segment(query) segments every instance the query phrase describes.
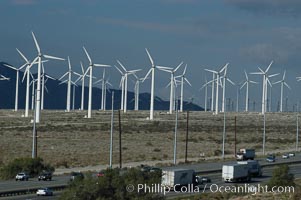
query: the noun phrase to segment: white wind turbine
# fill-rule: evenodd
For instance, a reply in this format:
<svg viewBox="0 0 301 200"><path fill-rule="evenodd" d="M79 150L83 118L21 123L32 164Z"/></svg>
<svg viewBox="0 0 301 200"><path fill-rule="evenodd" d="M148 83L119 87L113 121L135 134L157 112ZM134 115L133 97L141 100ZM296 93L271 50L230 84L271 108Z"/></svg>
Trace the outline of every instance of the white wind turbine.
<svg viewBox="0 0 301 200"><path fill-rule="evenodd" d="M181 88L180 103L180 112L183 112L183 107L184 91L184 82L186 82L191 86L192 86L191 84L185 76L186 71L187 67L187 65L186 63L183 73L181 75L174 77L177 78L181 78L180 82L181 84Z"/></svg>
<svg viewBox="0 0 301 200"><path fill-rule="evenodd" d="M281 90L280 105L280 112L284 111L283 110L283 90L284 86L283 88L284 84L288 89L291 89L289 85L285 82L286 71L285 70L282 78L283 79L272 84L276 84L281 83Z"/></svg>
<svg viewBox="0 0 301 200"><path fill-rule="evenodd" d="M92 85L93 71L93 67L110 67L110 65L98 64L93 63L86 49L85 48L84 46L83 48L85 53L89 61L89 66L85 74L84 75L89 71L90 72L89 75L90 76L89 79L89 88L88 105L88 116L86 117L91 118L92 104Z"/></svg>
<svg viewBox="0 0 301 200"><path fill-rule="evenodd" d="M246 99L245 112L248 112L249 100L249 83L259 84L257 82L249 80L248 76L246 72L247 71L244 71L246 80L245 81L243 84L240 88L241 90L245 85L246 87Z"/></svg>
<svg viewBox="0 0 301 200"><path fill-rule="evenodd" d="M38 62L38 70L37 87L36 102L35 107L36 105L35 114L35 122L38 123L40 122L40 118L41 100L41 71L42 57L50 59L61 60L65 60L65 59L57 57L51 56L44 54L41 53L41 50L38 43L36 38L33 32L32 31L32 35L38 52L38 56L34 59L34 64L37 60Z"/></svg>
<svg viewBox="0 0 301 200"><path fill-rule="evenodd" d="M26 63L21 66L22 67L17 68L7 64L4 64L4 66L5 66L12 69L16 71L16 82L15 97L15 107L14 111L18 111L18 99L19 83L19 71L25 67L26 65Z"/></svg>
<svg viewBox="0 0 301 200"><path fill-rule="evenodd" d="M107 80L103 78L99 80L94 83L95 84L99 83L100 82L105 83L101 85L103 85L102 93L103 95L102 100L103 98L102 102L103 102L102 106L102 110L104 110L105 112L106 108L106 101L107 85L108 85L112 87L113 87L111 83L110 84L109 80Z"/></svg>
<svg viewBox="0 0 301 200"><path fill-rule="evenodd" d="M31 68L33 64L37 64L37 62L31 62L26 58L22 52L17 49L18 52L25 61L26 65L27 65L22 80L23 83L25 76L27 77L26 84L26 91L25 108L25 113L24 117L28 117L29 109L29 97L30 93L29 95L30 85L30 68Z"/></svg>
<svg viewBox="0 0 301 200"><path fill-rule="evenodd" d="M143 81L143 78L137 78L139 77L135 74L133 74L135 77L136 78L134 90L135 90L135 103L134 110L137 110L135 111L139 110L139 97L140 83L144 82Z"/></svg>
<svg viewBox="0 0 301 200"><path fill-rule="evenodd" d="M124 102L124 93L125 77L125 73L123 73L115 64L114 66L121 74L121 78L119 86L120 89L120 87L122 88L121 91L121 104L120 109L123 110Z"/></svg>
<svg viewBox="0 0 301 200"><path fill-rule="evenodd" d="M68 71L57 80L62 80L67 74L68 76L68 78L66 82L67 82L67 88L66 105L66 111L69 112L70 112L71 104L71 87L72 77L72 73L73 73L70 60L69 55L68 58Z"/></svg>
<svg viewBox="0 0 301 200"><path fill-rule="evenodd" d="M273 63L273 61L271 61L271 62L265 71L262 70L262 69L258 67L258 70L259 68L260 72L254 72L249 74L254 74L263 75L263 81L262 98L262 112L260 113L264 114L266 111L267 92L267 83L269 82L270 86L271 84L268 78L278 75L279 74L275 74L269 75L267 73Z"/></svg>
<svg viewBox="0 0 301 200"><path fill-rule="evenodd" d="M235 85L235 83L228 78L227 75L227 66L224 71L223 80L223 82L222 86L223 90L222 105L222 112L225 112L225 97L226 85L226 81L227 81L233 85Z"/></svg>
<svg viewBox="0 0 301 200"><path fill-rule="evenodd" d="M127 70L122 63L118 60L117 61L120 66L121 66L124 71L124 99L123 106L124 104L123 108L124 112L127 112L127 94L128 92L127 90L128 86L127 88L128 82L128 75L134 74L142 69L132 70Z"/></svg>
<svg viewBox="0 0 301 200"><path fill-rule="evenodd" d="M201 91L204 87L205 89L205 94L204 105L205 103L204 109L206 113L207 111L207 102L208 96L207 98L208 91L208 87L209 83L214 82L214 80L213 80L209 82L208 83L206 76L205 78L205 84L201 86L203 87L200 88Z"/></svg>
<svg viewBox="0 0 301 200"><path fill-rule="evenodd" d="M155 65L154 61L151 56L147 49L145 49L151 63L151 68L146 75L143 80L143 83L147 77L148 77L150 73L152 73L151 84L151 91L150 108L150 118L148 119L153 120L154 110L154 99L155 91L154 93L155 87L155 70L156 68L160 69L158 68L164 69L162 68L166 69L170 69L172 68L163 67L159 67Z"/></svg>
<svg viewBox="0 0 301 200"><path fill-rule="evenodd" d="M221 73L226 69L229 64L228 62L227 64L218 71L213 70L205 69L205 71L211 72L216 75L216 80L215 78L216 84L216 94L215 101L216 99L215 110L215 114L218 114L218 107L219 93L218 95L219 89L219 85L221 85L220 82L220 77L222 76Z"/></svg>
<svg viewBox="0 0 301 200"><path fill-rule="evenodd" d="M180 67L183 63L182 61L175 69L168 70L163 68L164 69L160 69L160 68L158 69L166 72L169 72L171 74L170 81L169 86L170 84L170 105L169 114L172 114L172 112L175 106L174 105L174 101L175 91L174 86L175 88L175 77L174 75L175 73ZM161 65L160 67L162 67Z"/></svg>

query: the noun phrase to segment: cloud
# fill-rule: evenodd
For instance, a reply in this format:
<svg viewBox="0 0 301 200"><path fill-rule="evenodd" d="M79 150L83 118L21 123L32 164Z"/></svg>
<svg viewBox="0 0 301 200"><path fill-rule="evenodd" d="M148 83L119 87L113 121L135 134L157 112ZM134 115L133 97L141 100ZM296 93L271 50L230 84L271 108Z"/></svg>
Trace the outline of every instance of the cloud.
<svg viewBox="0 0 301 200"><path fill-rule="evenodd" d="M37 3L36 0L11 0L11 3L14 5L33 5Z"/></svg>
<svg viewBox="0 0 301 200"><path fill-rule="evenodd" d="M243 10L246 10L251 12L264 14L273 15L280 15L297 17L300 16L301 6L301 1L299 0L224 0L227 4L235 6Z"/></svg>
<svg viewBox="0 0 301 200"><path fill-rule="evenodd" d="M108 24L133 28L145 30L158 31L168 33L183 34L192 33L192 28L187 25L179 24L172 24L164 23L166 24L161 23L149 22L133 20L123 19L117 19L111 18L99 17L95 20L99 23Z"/></svg>

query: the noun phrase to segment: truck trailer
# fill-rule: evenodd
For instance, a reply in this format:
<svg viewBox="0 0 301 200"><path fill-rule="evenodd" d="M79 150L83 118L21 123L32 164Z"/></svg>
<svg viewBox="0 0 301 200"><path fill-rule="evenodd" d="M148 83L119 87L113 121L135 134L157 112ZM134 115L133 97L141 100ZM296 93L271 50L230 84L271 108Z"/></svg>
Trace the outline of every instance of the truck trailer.
<svg viewBox="0 0 301 200"><path fill-rule="evenodd" d="M163 170L162 173L162 177L161 184L162 186L166 186L172 188L175 186L183 186L196 183L195 182L195 171L191 169L172 169L168 170Z"/></svg>
<svg viewBox="0 0 301 200"><path fill-rule="evenodd" d="M262 172L261 167L258 161L256 160L248 160L246 161L237 161L237 164L242 164L247 165L249 170L249 174L250 174L254 177L260 177L262 176Z"/></svg>
<svg viewBox="0 0 301 200"><path fill-rule="evenodd" d="M222 177L225 182L243 182L250 181L251 179L251 175L249 172L248 166L244 164L226 164L228 165L223 165L222 170Z"/></svg>

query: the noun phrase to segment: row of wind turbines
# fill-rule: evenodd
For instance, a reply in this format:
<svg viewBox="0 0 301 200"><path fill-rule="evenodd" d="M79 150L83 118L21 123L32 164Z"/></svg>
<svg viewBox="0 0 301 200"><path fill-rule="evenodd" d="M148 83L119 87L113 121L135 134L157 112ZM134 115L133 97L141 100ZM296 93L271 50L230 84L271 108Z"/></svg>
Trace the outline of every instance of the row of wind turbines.
<svg viewBox="0 0 301 200"><path fill-rule="evenodd" d="M205 88L205 111L207 111L207 99L208 87L211 83L211 100L212 98L211 105L211 110L214 114L218 114L219 110L219 88L221 87L223 92L222 97L222 105L221 112L225 112L225 101L226 83L227 81L234 85L236 84L227 77L227 71L229 63L224 66L218 70L205 69L205 71L212 73L212 80L210 81L205 80L205 84L203 85L201 89ZM284 111L283 110L283 91L285 85L289 89L291 89L289 85L285 81L286 71L284 71L282 79L276 82L272 83L269 78L279 75L279 73L273 74L268 74L268 72L274 61L272 61L264 71L258 66L259 72L252 72L248 74L257 75L262 75L263 79L262 84L262 102L261 114L264 114L267 110L267 98L268 84L271 88L275 84L281 84L280 89L280 112ZM245 76L245 80L239 85L241 85L240 89L246 87L245 104L245 112L249 112L249 84L259 84L257 82L250 80L246 71L244 71ZM301 81L301 77L297 77L297 81ZM215 106L214 104L214 97L215 98ZM216 107L214 111L214 106ZM215 97L214 95L215 92Z"/></svg>
<svg viewBox="0 0 301 200"><path fill-rule="evenodd" d="M26 88L25 111L24 117L28 117L29 107L29 89L32 85L32 107L35 106L35 122L39 124L41 112L44 108L44 90L47 90L46 83L48 79L55 79L45 73L44 63L50 60L57 60L64 61L64 58L53 56L42 53L41 49L33 31L32 35L38 54L31 62L18 48L17 51L26 62L21 67L17 68L6 64L4 65L16 71L16 78L15 111L19 110L18 109L19 75L20 70L25 69L24 75L22 81L23 82L26 76ZM125 66L117 59L120 68L114 65L121 75L120 87L122 88L121 103L121 108L125 113L127 110L128 75L132 75L136 78L135 87L135 110L139 110L139 89L140 83L144 82L151 75L151 88L150 111L149 119L153 121L154 115L155 81L155 70L159 70L167 72L171 74L170 84L169 82L170 90L170 106L169 113L171 114L175 108L174 102L176 98L175 95L175 88L179 82L181 84L180 111L183 111L183 96L184 84L186 81L191 87L191 84L185 76L187 65L185 67L181 75L175 76L175 72L183 65L183 61L175 68L173 68L156 65L151 55L147 49L145 49L146 52L151 64L151 66L145 77L140 78L135 74L142 69L131 70L127 70ZM77 82L81 80L82 89L81 100L81 110L84 110L84 97L85 77L89 77L89 82L88 107L87 118L91 118L92 112L92 85L101 82L102 88L101 110L105 110L106 105L105 104L107 85L112 85L106 78L106 68L112 67L111 65L94 63L85 47L83 47L84 52L89 62L89 67L85 70L82 62L80 62L82 73L78 73L72 70L71 62L69 57L67 58L68 62L68 71L57 80L62 80L67 76L68 78L59 84L67 83L66 111L69 112L71 105L71 86L73 86L73 96L74 94L74 90ZM103 68L103 75L101 79L93 83L93 81L96 77L93 76L93 70L95 67L99 67ZM30 71L34 65L38 65L37 79L34 78ZM79 76L76 81L72 81L72 74ZM9 78L2 75L0 75L0 80L9 80Z"/></svg>

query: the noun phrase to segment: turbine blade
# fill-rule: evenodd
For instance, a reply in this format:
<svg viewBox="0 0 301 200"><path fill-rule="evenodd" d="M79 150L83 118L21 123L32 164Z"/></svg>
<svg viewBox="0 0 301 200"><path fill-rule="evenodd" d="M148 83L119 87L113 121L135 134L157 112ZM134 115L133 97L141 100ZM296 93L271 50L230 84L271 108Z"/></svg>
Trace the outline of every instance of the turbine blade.
<svg viewBox="0 0 301 200"><path fill-rule="evenodd" d="M290 86L285 82L284 83L284 84L287 88L291 90Z"/></svg>
<svg viewBox="0 0 301 200"><path fill-rule="evenodd" d="M152 70L151 68L143 79L142 82L144 82L147 77L148 77Z"/></svg>
<svg viewBox="0 0 301 200"><path fill-rule="evenodd" d="M268 76L269 78L272 77L279 75L279 73L275 74L273 74Z"/></svg>
<svg viewBox="0 0 301 200"><path fill-rule="evenodd" d="M282 82L282 80L278 81L273 83L273 84L277 84Z"/></svg>
<svg viewBox="0 0 301 200"><path fill-rule="evenodd" d="M154 66L154 62L148 50L147 49L146 47L145 49L146 51L150 61L152 65L153 66Z"/></svg>
<svg viewBox="0 0 301 200"><path fill-rule="evenodd" d="M82 62L80 60L80 62L82 73L82 74L86 73L84 71L84 68Z"/></svg>
<svg viewBox="0 0 301 200"><path fill-rule="evenodd" d="M70 71L71 69L71 65L69 56L67 57L68 59L68 65Z"/></svg>
<svg viewBox="0 0 301 200"><path fill-rule="evenodd" d="M32 34L36 47L39 54L41 53L39 45L35 36L34 32L32 32Z"/></svg>
<svg viewBox="0 0 301 200"><path fill-rule="evenodd" d="M184 78L185 81L191 86L192 86L190 82L189 82L187 78Z"/></svg>
<svg viewBox="0 0 301 200"><path fill-rule="evenodd" d="M273 63L273 61L271 61L271 62L267 68L265 72L266 73L267 73Z"/></svg>
<svg viewBox="0 0 301 200"><path fill-rule="evenodd" d="M248 80L248 76L245 70L244 71L246 79L247 80Z"/></svg>
<svg viewBox="0 0 301 200"><path fill-rule="evenodd" d="M218 72L213 70L205 69L204 70L206 71L217 74Z"/></svg>
<svg viewBox="0 0 301 200"><path fill-rule="evenodd" d="M27 64L26 62L25 65L24 63L21 67L20 66L18 70L20 70L24 68Z"/></svg>
<svg viewBox="0 0 301 200"><path fill-rule="evenodd" d="M175 72L180 68L183 63L183 61L172 71Z"/></svg>
<svg viewBox="0 0 301 200"><path fill-rule="evenodd" d="M64 78L69 72L66 72L65 74L61 76L58 80L60 80Z"/></svg>
<svg viewBox="0 0 301 200"><path fill-rule="evenodd" d="M16 49L21 56L25 61L26 63L30 63L28 59L23 55L25 54L22 54L22 52L16 48Z"/></svg>
<svg viewBox="0 0 301 200"><path fill-rule="evenodd" d="M182 76L184 76L185 75L187 67L187 65L186 63Z"/></svg>
<svg viewBox="0 0 301 200"><path fill-rule="evenodd" d="M44 55L42 56L49 59L60 60L65 61L65 59L63 58L53 56L49 55Z"/></svg>
<svg viewBox="0 0 301 200"><path fill-rule="evenodd" d="M283 80L284 80L286 75L286 71L285 69L283 76Z"/></svg>
<svg viewBox="0 0 301 200"><path fill-rule="evenodd" d="M110 65L102 64L93 64L93 66L98 67L112 67Z"/></svg>
<svg viewBox="0 0 301 200"><path fill-rule="evenodd" d="M46 92L49 93L47 86L45 85L44 87Z"/></svg>
<svg viewBox="0 0 301 200"><path fill-rule="evenodd" d="M230 63L226 63L224 67L219 71L220 73L225 70L226 71L229 64Z"/></svg>
<svg viewBox="0 0 301 200"><path fill-rule="evenodd" d="M12 69L17 71L18 69L8 64L2 64L5 66Z"/></svg>
<svg viewBox="0 0 301 200"><path fill-rule="evenodd" d="M126 73L127 71L123 64L118 60L117 61L118 63L122 68Z"/></svg>
<svg viewBox="0 0 301 200"><path fill-rule="evenodd" d="M247 83L247 81L243 82L245 83L239 88L242 89Z"/></svg>
<svg viewBox="0 0 301 200"><path fill-rule="evenodd" d="M83 45L83 49L89 61L90 65L92 64L92 61L87 51Z"/></svg>
<svg viewBox="0 0 301 200"><path fill-rule="evenodd" d="M124 74L115 64L114 67L121 73L122 77Z"/></svg>
<svg viewBox="0 0 301 200"><path fill-rule="evenodd" d="M258 84L258 82L252 81L248 81L251 83Z"/></svg>
<svg viewBox="0 0 301 200"><path fill-rule="evenodd" d="M57 80L55 78L48 75L46 75L44 76L50 79L55 80Z"/></svg>
<svg viewBox="0 0 301 200"><path fill-rule="evenodd" d="M66 80L64 81L59 83L59 85L66 83L68 80Z"/></svg>
<svg viewBox="0 0 301 200"><path fill-rule="evenodd" d="M228 82L229 82L233 85L235 85L235 83L231 80L228 78L226 78Z"/></svg>

